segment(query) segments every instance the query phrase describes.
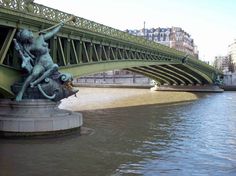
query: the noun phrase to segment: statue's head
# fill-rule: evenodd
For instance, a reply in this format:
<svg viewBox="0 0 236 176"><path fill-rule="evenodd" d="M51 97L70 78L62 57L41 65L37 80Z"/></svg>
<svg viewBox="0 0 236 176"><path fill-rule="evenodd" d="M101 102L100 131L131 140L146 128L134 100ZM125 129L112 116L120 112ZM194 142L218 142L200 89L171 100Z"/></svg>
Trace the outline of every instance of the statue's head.
<svg viewBox="0 0 236 176"><path fill-rule="evenodd" d="M17 36L17 40L21 42L22 43L32 43L33 41L33 36L34 38L32 31L31 31L27 29L22 29L18 31Z"/></svg>

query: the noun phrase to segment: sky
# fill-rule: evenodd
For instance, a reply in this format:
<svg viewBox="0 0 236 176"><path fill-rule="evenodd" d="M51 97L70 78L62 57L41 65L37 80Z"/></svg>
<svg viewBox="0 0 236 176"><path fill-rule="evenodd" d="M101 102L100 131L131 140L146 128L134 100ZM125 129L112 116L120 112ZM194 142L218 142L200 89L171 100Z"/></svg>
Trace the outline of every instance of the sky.
<svg viewBox="0 0 236 176"><path fill-rule="evenodd" d="M220 55L227 55L228 49L228 45L232 43L236 37L236 0L115 0L62 0L58 1L52 0L35 0L34 2L48 6L74 15L93 21L121 30L132 29L142 29L145 21L146 28L171 27L180 27L188 33L189 33L194 40L194 43L198 46L199 54L201 60L213 62L215 56Z"/></svg>

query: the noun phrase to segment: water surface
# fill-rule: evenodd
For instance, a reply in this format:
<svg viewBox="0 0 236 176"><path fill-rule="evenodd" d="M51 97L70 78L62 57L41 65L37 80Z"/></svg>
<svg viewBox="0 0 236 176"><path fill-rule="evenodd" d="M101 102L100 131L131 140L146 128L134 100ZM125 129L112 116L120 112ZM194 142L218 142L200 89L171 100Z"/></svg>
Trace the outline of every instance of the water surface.
<svg viewBox="0 0 236 176"><path fill-rule="evenodd" d="M24 140L12 140L0 139L0 175L3 176L39 176L43 175L58 176L104 176L143 175L147 176L170 175L227 175L236 175L236 93L232 92L226 92L218 94L183 94L178 99L183 101L167 104L159 104L154 102L150 103L147 99L140 98L141 103L137 103L139 94L133 93L133 97L136 103L135 105L126 103L124 107L116 106L120 99L116 99L114 106L106 109L100 108L93 110L89 107L87 111L85 107L82 112L84 116L84 126L93 129L91 134L82 136L74 135L65 137L50 139ZM168 95L174 99L178 96L174 92L172 95L159 92L150 94L154 99L163 98ZM105 96L103 92L102 94L105 98L116 92L107 90ZM67 106L78 108L79 103L71 104ZM192 97L185 102L184 95ZM99 89L96 94L99 98Z"/></svg>

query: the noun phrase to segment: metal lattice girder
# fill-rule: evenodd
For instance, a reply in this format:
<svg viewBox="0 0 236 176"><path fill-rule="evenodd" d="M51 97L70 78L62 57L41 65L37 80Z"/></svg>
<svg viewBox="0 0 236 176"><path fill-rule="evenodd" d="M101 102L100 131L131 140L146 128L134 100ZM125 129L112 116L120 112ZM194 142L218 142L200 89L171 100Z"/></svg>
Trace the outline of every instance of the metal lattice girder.
<svg viewBox="0 0 236 176"><path fill-rule="evenodd" d="M173 74L174 75L178 76L181 80L185 82L185 84L194 84L192 80L182 74L180 74L177 72L175 72L175 71L165 67L164 65L158 65L160 66L155 66L155 67L166 71Z"/></svg>
<svg viewBox="0 0 236 176"><path fill-rule="evenodd" d="M178 84L178 82L172 78L167 76L164 74L155 70L155 71L151 69L149 68L151 67L147 67L141 66L142 67L137 67L138 70L151 74L155 75L156 76L161 77L163 79L168 81L168 83L172 85L173 84L179 85Z"/></svg>
<svg viewBox="0 0 236 176"><path fill-rule="evenodd" d="M198 70L194 68L188 66L184 64L176 64L178 65L174 65L176 66L180 69L185 71L186 72L187 72L194 77L201 81L202 84L209 84L213 82L209 82L210 80L210 79L207 75L203 74Z"/></svg>
<svg viewBox="0 0 236 176"><path fill-rule="evenodd" d="M181 79L175 75L170 73L166 71L164 71L158 68L158 66L149 66L149 69L155 72L161 73L162 74L166 76L171 78L176 81L178 85L183 84L185 84L185 82Z"/></svg>
<svg viewBox="0 0 236 176"><path fill-rule="evenodd" d="M177 66L171 64L167 66L175 70L176 70L184 75L186 75L190 77L190 79L191 77L193 81L199 83L197 84L202 84L202 82L197 78L185 71L178 68Z"/></svg>
<svg viewBox="0 0 236 176"><path fill-rule="evenodd" d="M154 80L160 85L166 84L170 85L170 82L167 80L157 75L152 73L148 73L145 71L143 71L138 68L128 68L130 69L126 69L126 70L134 72L140 74L144 75Z"/></svg>
<svg viewBox="0 0 236 176"><path fill-rule="evenodd" d="M16 30L15 28L13 29L14 28L10 28L8 31L7 35L5 39L1 49L0 52L0 64L3 64L3 62L6 56L8 50L10 46L12 40L15 34Z"/></svg>
<svg viewBox="0 0 236 176"><path fill-rule="evenodd" d="M204 78L206 81L206 83L211 84L213 83L213 79L212 81L211 77L209 77L209 75L204 74L202 71L193 67L188 66L190 65L185 65L185 67L193 71Z"/></svg>

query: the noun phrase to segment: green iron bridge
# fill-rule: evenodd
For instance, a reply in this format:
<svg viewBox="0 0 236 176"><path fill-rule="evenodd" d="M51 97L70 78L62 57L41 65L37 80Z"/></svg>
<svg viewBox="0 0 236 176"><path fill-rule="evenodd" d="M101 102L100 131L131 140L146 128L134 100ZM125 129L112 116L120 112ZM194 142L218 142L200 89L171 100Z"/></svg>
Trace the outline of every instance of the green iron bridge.
<svg viewBox="0 0 236 176"><path fill-rule="evenodd" d="M184 53L145 39L141 37L134 36L122 31L76 16L76 22L68 22L55 37L48 41L51 55L53 59L60 67L60 71L70 73L75 77L84 76L90 74L116 69L125 69L142 74L153 79L160 85L203 85L214 84L218 77L221 73L212 67L198 60L192 56L188 56ZM20 79L20 63L12 41L15 36L18 29L25 28L37 32L56 24L69 18L72 15L58 10L34 3L33 0L0 0L0 98L8 98L14 96L10 88L13 83Z"/></svg>

